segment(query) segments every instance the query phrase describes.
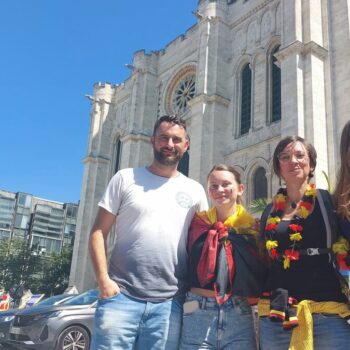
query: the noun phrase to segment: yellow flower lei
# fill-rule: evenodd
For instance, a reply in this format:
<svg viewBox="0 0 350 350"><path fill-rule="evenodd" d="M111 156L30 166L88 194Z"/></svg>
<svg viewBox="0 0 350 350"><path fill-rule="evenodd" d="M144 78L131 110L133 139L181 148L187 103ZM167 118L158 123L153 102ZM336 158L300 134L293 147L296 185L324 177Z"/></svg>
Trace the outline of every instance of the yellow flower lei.
<svg viewBox="0 0 350 350"><path fill-rule="evenodd" d="M311 213L313 209L316 196L317 196L317 191L314 184L308 184L305 192L298 209L292 220L292 222L289 226L289 228L292 232L289 236L292 243L290 249L286 249L283 255L283 265L285 269L289 268L291 260L298 260L300 253L296 248L296 243L302 240L302 236L301 232L303 228L299 221L302 219L306 219ZM266 241L266 248L269 254L272 259L277 259L279 254L277 251L278 245L278 240L275 239L276 230L278 223L279 223L284 212L287 199L287 194L286 189L280 188L275 197L273 209L266 223L265 232L269 237Z"/></svg>

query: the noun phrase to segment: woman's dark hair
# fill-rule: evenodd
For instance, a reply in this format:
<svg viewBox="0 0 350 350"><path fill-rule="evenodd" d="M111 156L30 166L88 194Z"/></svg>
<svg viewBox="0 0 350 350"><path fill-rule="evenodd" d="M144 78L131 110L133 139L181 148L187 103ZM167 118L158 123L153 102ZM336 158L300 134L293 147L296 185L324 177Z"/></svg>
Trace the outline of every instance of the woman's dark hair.
<svg viewBox="0 0 350 350"><path fill-rule="evenodd" d="M341 216L350 220L350 120L345 125L342 131L340 145L340 152L341 164L339 173L339 177L334 194L336 205L337 211Z"/></svg>
<svg viewBox="0 0 350 350"><path fill-rule="evenodd" d="M215 171L226 171L230 172L234 175L236 183L238 184L242 184L241 179L240 173L231 166L230 165L222 164L216 164L218 165L214 165L212 169L209 172L207 177L207 181L208 181L211 174ZM240 204L242 203L241 196L237 196L237 203Z"/></svg>
<svg viewBox="0 0 350 350"><path fill-rule="evenodd" d="M273 169L276 175L280 177L280 162L278 158L279 156L288 145L292 143L295 144L296 142L300 142L305 148L307 152L309 160L310 160L310 166L314 169L310 171L309 175L309 179L313 177L313 172L316 166L317 162L317 153L313 145L307 142L304 138L297 136L288 136L280 140L275 149L273 157Z"/></svg>

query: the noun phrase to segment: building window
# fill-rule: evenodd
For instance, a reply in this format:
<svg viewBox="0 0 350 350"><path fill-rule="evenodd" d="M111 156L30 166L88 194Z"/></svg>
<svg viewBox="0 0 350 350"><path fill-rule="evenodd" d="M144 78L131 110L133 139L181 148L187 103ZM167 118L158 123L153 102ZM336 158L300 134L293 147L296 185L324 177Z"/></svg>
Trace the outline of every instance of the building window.
<svg viewBox="0 0 350 350"><path fill-rule="evenodd" d="M32 199L32 195L30 195L23 193L18 193L18 202L17 202L19 206L27 207L31 207Z"/></svg>
<svg viewBox="0 0 350 350"><path fill-rule="evenodd" d="M37 236L33 236L31 244L31 247L33 247L33 250L37 252L37 254L42 255L53 253L59 254L61 250L61 241L59 240L42 237Z"/></svg>
<svg viewBox="0 0 350 350"><path fill-rule="evenodd" d="M72 224L66 224L65 226L64 233L67 234L73 235L75 233L76 225Z"/></svg>
<svg viewBox="0 0 350 350"><path fill-rule="evenodd" d="M271 56L270 62L271 66L271 116L271 122L275 122L281 120L281 69L277 64L277 60L274 54L278 52L279 46L272 51Z"/></svg>
<svg viewBox="0 0 350 350"><path fill-rule="evenodd" d="M27 229L29 224L29 216L24 215L20 214L17 214L15 218L14 227L23 229Z"/></svg>
<svg viewBox="0 0 350 350"><path fill-rule="evenodd" d="M251 83L252 75L250 65L246 64L242 70L241 79L241 107L240 130L241 135L248 133L251 126L251 95L252 81Z"/></svg>
<svg viewBox="0 0 350 350"><path fill-rule="evenodd" d="M255 200L261 198L267 198L267 184L266 171L264 168L260 167L255 171L254 178L254 188L253 199Z"/></svg>
<svg viewBox="0 0 350 350"><path fill-rule="evenodd" d="M51 216L54 217L59 218L63 218L64 216L64 210L59 208L52 208L51 211Z"/></svg>
<svg viewBox="0 0 350 350"><path fill-rule="evenodd" d="M122 144L119 138L118 137L115 147L115 159L114 174L120 169L121 151Z"/></svg>
<svg viewBox="0 0 350 350"><path fill-rule="evenodd" d="M78 206L74 204L72 204L68 203L70 204L65 204L66 214L67 217L72 218L76 218L77 216Z"/></svg>
<svg viewBox="0 0 350 350"><path fill-rule="evenodd" d="M13 223L14 214L15 214L14 208L15 204L15 200L11 198L0 197L0 228L9 229L10 229Z"/></svg>

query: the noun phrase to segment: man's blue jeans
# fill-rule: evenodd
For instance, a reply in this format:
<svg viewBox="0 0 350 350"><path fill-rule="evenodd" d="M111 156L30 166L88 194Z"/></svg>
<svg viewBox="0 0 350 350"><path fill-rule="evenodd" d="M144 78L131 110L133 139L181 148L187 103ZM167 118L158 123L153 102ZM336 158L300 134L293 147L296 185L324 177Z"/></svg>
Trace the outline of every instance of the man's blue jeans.
<svg viewBox="0 0 350 350"><path fill-rule="evenodd" d="M246 299L242 297L233 297L227 301L222 305L218 305L215 298L207 298L199 296L189 292L187 295L186 302L198 306L187 312L184 306L183 327L181 336L180 347L181 350L192 350L207 349L218 350L222 349L229 350L256 350L256 336L252 312L252 309Z"/></svg>
<svg viewBox="0 0 350 350"><path fill-rule="evenodd" d="M95 317L94 329L91 346L90 350L126 350L130 349L149 350L153 349L158 350L177 350L181 330L183 297L178 297L164 302L156 303L142 301L120 293L116 296L98 301Z"/></svg>
<svg viewBox="0 0 350 350"><path fill-rule="evenodd" d="M313 324L314 346L315 350L333 350L340 349L345 350L350 350L350 327L344 319L335 314L313 314ZM260 350L288 350L292 334L292 330L284 331L280 322L273 322L267 317L261 317L259 322L260 334Z"/></svg>

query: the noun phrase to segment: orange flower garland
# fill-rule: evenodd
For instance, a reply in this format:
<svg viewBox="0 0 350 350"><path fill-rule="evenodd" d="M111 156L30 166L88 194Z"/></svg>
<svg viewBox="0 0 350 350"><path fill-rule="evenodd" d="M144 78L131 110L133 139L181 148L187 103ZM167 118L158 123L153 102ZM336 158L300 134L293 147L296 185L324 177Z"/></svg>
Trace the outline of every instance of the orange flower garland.
<svg viewBox="0 0 350 350"><path fill-rule="evenodd" d="M289 236L291 243L290 247L283 252L283 265L285 269L290 268L290 262L293 261L299 260L300 256L300 252L298 248L298 242L302 240L302 235L303 227L301 223L304 220L310 215L314 208L315 198L317 194L314 184L308 184L304 195L299 204L297 211L292 220L291 224L288 226L291 232ZM287 192L285 188L280 188L275 196L273 204L273 209L267 221L265 228L265 234L269 236L266 242L266 248L271 259L276 260L282 255L278 250L279 243L276 239L276 230L277 226L280 221L285 209L287 198Z"/></svg>

